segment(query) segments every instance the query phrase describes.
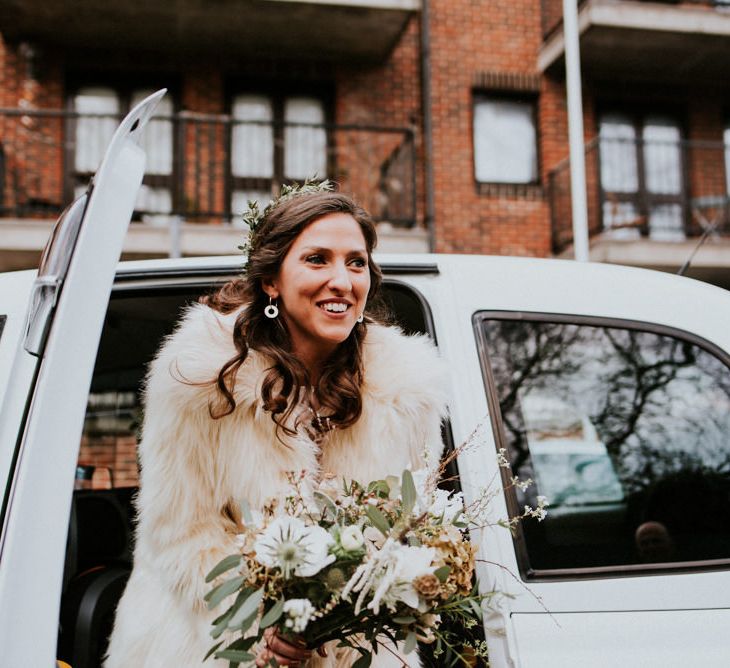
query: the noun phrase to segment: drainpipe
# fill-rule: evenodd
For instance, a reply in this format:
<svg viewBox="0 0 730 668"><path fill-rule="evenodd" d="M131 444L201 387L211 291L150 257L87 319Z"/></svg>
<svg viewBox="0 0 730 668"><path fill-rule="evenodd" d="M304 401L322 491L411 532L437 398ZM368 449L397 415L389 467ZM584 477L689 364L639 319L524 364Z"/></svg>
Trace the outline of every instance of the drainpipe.
<svg viewBox="0 0 730 668"><path fill-rule="evenodd" d="M566 79L569 131L571 200L574 247L574 258L578 261L589 261L589 253L587 208L582 100L580 57L578 23L577 0L563 0L563 20L566 66Z"/></svg>
<svg viewBox="0 0 730 668"><path fill-rule="evenodd" d="M420 42L421 76L421 85L423 128L425 192L425 223L428 234L429 251L434 253L435 247L434 213L435 209L434 198L434 181L432 157L433 153L432 128L431 81L429 7L429 0L421 0L421 38Z"/></svg>

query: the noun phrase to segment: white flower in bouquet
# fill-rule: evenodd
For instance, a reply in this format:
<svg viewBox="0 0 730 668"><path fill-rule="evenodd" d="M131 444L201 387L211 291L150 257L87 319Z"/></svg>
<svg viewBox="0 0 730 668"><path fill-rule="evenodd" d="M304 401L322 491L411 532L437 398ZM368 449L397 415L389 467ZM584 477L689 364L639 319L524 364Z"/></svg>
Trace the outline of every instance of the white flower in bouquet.
<svg viewBox="0 0 730 668"><path fill-rule="evenodd" d="M384 605L394 611L399 601L424 613L428 606L419 596L413 584L414 579L420 576L433 573L436 567L432 566L436 551L429 547L403 545L389 538L380 550L376 551L357 569L343 590L342 597L346 599L351 592L359 592L354 611L358 615L369 593L373 595L366 607L379 615L380 606Z"/></svg>
<svg viewBox="0 0 730 668"><path fill-rule="evenodd" d="M335 541L325 529L316 525L308 526L297 517L283 516L274 520L263 532L254 544L257 561L268 568L280 568L285 579L289 579L292 574L302 577L311 577L335 560L335 556L328 553Z"/></svg>
<svg viewBox="0 0 730 668"><path fill-rule="evenodd" d="M315 611L314 605L307 599L290 599L283 604L283 611L287 618L284 623L285 627L293 632L298 634L304 632Z"/></svg>
<svg viewBox="0 0 730 668"><path fill-rule="evenodd" d="M364 543L364 537L360 528L356 525L348 525L350 526L343 527L340 532L340 543L343 549L350 552L360 549Z"/></svg>
<svg viewBox="0 0 730 668"><path fill-rule="evenodd" d="M464 510L463 494L459 492L453 494L443 489L437 488L433 493L431 504L428 508L428 512L435 517L443 517L444 521L451 522L458 514Z"/></svg>

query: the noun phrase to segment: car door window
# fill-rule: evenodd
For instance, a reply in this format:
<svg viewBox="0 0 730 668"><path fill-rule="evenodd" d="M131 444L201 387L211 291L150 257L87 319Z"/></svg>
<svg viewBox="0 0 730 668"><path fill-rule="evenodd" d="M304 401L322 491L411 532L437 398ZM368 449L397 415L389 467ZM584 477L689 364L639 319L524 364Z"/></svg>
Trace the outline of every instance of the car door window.
<svg viewBox="0 0 730 668"><path fill-rule="evenodd" d="M547 497L550 507L544 523L524 523L516 539L522 574L528 578L571 571L587 574L606 569L622 572L682 566L707 567L730 561L730 378L726 355L709 344L679 332L634 323L542 316L483 313L476 320L494 425L511 463L512 474L534 483L525 489L515 486L510 491L512 510L536 506L538 494Z"/></svg>

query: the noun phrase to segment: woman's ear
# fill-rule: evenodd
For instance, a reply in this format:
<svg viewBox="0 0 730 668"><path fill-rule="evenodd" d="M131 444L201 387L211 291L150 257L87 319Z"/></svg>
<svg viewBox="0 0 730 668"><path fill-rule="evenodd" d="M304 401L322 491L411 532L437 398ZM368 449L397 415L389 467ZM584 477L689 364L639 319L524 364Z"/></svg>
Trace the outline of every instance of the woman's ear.
<svg viewBox="0 0 730 668"><path fill-rule="evenodd" d="M267 278L262 280L262 288L265 293L272 299L277 299L279 295L278 289L276 286L276 282L274 278Z"/></svg>

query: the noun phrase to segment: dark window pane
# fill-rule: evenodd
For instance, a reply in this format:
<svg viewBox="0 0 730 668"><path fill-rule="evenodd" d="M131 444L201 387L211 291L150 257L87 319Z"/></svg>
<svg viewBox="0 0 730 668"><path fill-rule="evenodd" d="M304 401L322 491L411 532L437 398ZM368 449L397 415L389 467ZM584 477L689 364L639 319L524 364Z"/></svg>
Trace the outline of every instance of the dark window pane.
<svg viewBox="0 0 730 668"><path fill-rule="evenodd" d="M490 319L481 324L504 428L504 435L515 475L536 481L525 493L518 490L517 507L536 504L536 495L545 495L550 503L548 518L541 523L525 523L523 529L528 561L523 570L579 568L679 562L730 558L730 373L724 363L698 345L667 335L630 329L538 321Z"/></svg>

